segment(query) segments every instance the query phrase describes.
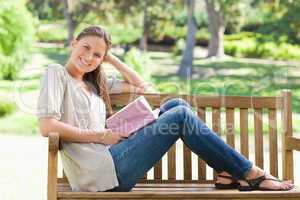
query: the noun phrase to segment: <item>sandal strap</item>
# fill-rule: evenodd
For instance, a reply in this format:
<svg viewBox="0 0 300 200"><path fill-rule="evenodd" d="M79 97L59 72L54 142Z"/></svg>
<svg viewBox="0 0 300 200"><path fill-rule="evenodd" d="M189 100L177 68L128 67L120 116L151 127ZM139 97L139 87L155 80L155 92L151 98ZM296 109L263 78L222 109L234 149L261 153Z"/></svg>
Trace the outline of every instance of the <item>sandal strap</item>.
<svg viewBox="0 0 300 200"><path fill-rule="evenodd" d="M233 176L222 175L218 175L218 177L224 178L230 180L235 181L238 180L232 177Z"/></svg>
<svg viewBox="0 0 300 200"><path fill-rule="evenodd" d="M261 176L254 179L250 179L246 180L246 181L252 189L258 189L260 184L265 180L266 180L266 176L264 175Z"/></svg>

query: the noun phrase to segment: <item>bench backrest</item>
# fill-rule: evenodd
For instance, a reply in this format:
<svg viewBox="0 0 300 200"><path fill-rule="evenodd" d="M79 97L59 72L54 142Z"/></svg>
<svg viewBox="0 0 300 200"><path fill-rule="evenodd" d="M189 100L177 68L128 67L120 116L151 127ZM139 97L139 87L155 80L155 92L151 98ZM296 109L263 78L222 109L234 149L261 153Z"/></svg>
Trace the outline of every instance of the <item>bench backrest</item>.
<svg viewBox="0 0 300 200"><path fill-rule="evenodd" d="M274 97L233 96L206 96L184 95L156 94L143 94L154 109L159 107L162 103L171 98L178 97L186 100L195 110L200 118L205 121L212 129L230 145L243 154L246 158L250 158L254 163L276 177L282 178L286 180L294 180L293 165L293 149L300 149L299 144L291 140L292 134L292 122L291 91L283 91L280 96ZM213 178L209 179L207 172L207 166L205 162L198 158L197 163L192 162L193 153L183 144L183 151L179 146L175 144L170 149L163 158L154 166L152 175L148 172L139 182L146 183L212 183L216 176L215 171ZM139 96L136 94L110 94L113 108L119 108L127 104ZM68 182L63 172L63 178L58 178L58 182ZM195 172L197 173L196 179L192 178ZM163 169L167 169L167 173L163 173ZM182 177L176 176L181 173ZM182 172L177 171L182 168ZM280 132L281 138L278 137ZM178 157L182 158L177 161ZM252 142L249 138L253 138ZM183 163L182 167L181 159Z"/></svg>
<svg viewBox="0 0 300 200"><path fill-rule="evenodd" d="M281 159L282 167L282 178L287 179L293 179L293 159L292 152L286 150L285 143L286 137L292 136L292 126L291 93L288 91L283 91L281 96L275 97L232 96L195 96L181 95L159 94L148 94L144 95L149 102L154 108L159 107L165 100L175 97L179 97L185 99L195 110L200 118L208 123L215 133L224 138L228 144L235 148L249 159L251 151L254 155L253 163L269 172L276 177L280 176L279 169L280 154L282 155ZM178 149L178 145L173 145L167 153L166 158L159 161L154 168L152 177L146 174L140 181L149 183L154 182L176 182L180 183L187 182L208 183L213 181L208 179L206 163L198 158L198 164L192 164L192 152L183 144L183 152ZM137 97L139 95L133 94L113 94L111 97L113 106L124 106ZM180 163L176 162L176 156L179 152L182 154L183 166L183 177L179 179L176 175L177 169ZM197 180L192 179L192 171L198 173ZM253 131L254 145L251 146L250 136ZM281 144L278 142L278 133L282 133ZM167 176L163 176L163 168L167 168ZM265 166L265 160L269 160L268 167ZM269 148L269 152L264 150ZM237 139L239 135L239 142Z"/></svg>

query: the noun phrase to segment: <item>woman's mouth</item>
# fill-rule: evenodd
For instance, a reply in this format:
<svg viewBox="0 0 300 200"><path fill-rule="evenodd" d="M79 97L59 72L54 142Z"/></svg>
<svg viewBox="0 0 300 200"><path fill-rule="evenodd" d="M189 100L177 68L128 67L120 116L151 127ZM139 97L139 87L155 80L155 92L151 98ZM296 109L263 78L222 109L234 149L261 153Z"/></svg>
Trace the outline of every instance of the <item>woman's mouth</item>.
<svg viewBox="0 0 300 200"><path fill-rule="evenodd" d="M88 66L88 62L87 64L82 58L79 58L80 64L84 66Z"/></svg>

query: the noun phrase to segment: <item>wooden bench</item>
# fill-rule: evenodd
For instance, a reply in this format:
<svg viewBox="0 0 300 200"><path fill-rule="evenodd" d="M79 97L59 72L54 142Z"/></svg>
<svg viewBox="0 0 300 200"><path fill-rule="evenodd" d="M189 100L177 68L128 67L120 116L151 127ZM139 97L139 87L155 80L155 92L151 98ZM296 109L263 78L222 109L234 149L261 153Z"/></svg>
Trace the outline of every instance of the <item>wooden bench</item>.
<svg viewBox="0 0 300 200"><path fill-rule="evenodd" d="M246 157L251 159L255 164L264 169L273 175L285 179L294 179L293 156L293 150L300 151L300 139L293 137L292 124L291 91L283 91L281 96L275 97L215 96L196 96L159 94L146 94L145 96L153 107L157 107L166 100L173 97L179 97L188 101L195 109L201 119L205 120L213 129L217 134L224 138L228 144L236 148ZM180 147L180 141L168 151L166 157L159 161L151 171L152 173L148 172L130 192L72 192L66 177L58 178L58 159L59 139L57 133L51 133L49 137L48 172L48 200L65 199L235 199L254 199L258 200L277 199L300 199L300 190L296 187L293 191L279 192L264 192L260 191L244 192L240 192L236 190L215 190L213 178L209 179L209 169L203 161L196 157L198 160L194 161L192 153L186 146ZM138 96L131 94L117 94L111 96L113 106L121 106L126 104ZM277 142L281 135L281 143ZM263 135L263 131L268 133Z"/></svg>

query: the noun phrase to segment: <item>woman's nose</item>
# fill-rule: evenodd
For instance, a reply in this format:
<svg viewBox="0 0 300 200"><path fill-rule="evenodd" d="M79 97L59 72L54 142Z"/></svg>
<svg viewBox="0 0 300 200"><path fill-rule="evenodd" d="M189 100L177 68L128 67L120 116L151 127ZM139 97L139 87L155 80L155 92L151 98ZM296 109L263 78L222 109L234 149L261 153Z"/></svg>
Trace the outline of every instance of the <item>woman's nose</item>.
<svg viewBox="0 0 300 200"><path fill-rule="evenodd" d="M90 52L87 52L85 56L86 61L90 62L92 60L93 56L94 55Z"/></svg>

